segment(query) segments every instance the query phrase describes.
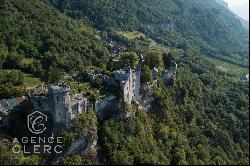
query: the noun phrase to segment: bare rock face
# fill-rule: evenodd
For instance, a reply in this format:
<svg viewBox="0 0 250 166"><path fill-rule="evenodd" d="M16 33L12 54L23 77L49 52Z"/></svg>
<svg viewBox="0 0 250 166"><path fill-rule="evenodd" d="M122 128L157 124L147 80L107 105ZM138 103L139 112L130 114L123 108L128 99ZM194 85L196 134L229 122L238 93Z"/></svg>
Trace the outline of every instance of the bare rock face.
<svg viewBox="0 0 250 166"><path fill-rule="evenodd" d="M67 155L83 154L87 154L89 150L94 149L96 148L97 142L96 138L92 137L94 136L87 132L79 136L71 146L67 152Z"/></svg>
<svg viewBox="0 0 250 166"><path fill-rule="evenodd" d="M216 0L216 2L220 4L226 8L228 8L228 3L222 0Z"/></svg>
<svg viewBox="0 0 250 166"><path fill-rule="evenodd" d="M59 165L64 164L64 162L63 160L68 157L77 156L78 156L80 161L85 160L93 161L93 162L97 161L97 140L96 136L95 136L88 131L86 131L75 139L73 143L65 153L60 156L57 157L53 160L52 165Z"/></svg>
<svg viewBox="0 0 250 166"><path fill-rule="evenodd" d="M97 159L97 150L98 152L97 142L98 138L97 133L97 124L98 126L97 118L96 114L92 111L89 111L71 121L71 127L67 130L62 132L61 135L65 140L64 145L64 149L63 154L52 156L52 164L66 165L71 164L75 165L76 164L86 164L86 162L94 163Z"/></svg>

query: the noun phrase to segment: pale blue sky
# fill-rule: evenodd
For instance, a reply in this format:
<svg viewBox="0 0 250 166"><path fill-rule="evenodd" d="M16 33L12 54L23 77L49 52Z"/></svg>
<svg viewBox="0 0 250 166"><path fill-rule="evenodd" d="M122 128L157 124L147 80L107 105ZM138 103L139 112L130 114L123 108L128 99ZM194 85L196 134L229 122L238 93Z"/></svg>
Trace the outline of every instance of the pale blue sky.
<svg viewBox="0 0 250 166"><path fill-rule="evenodd" d="M233 12L237 14L241 17L244 18L244 19L249 21L249 0L223 0L226 1L228 3L229 7Z"/></svg>

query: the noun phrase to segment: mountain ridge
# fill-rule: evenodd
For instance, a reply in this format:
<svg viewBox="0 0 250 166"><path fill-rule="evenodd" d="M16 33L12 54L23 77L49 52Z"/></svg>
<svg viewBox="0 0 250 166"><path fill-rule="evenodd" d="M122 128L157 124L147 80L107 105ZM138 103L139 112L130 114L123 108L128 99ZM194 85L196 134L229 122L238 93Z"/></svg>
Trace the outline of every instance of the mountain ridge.
<svg viewBox="0 0 250 166"><path fill-rule="evenodd" d="M91 24L98 29L107 30L115 29L119 30L138 30L162 44L173 47L184 47L187 43L201 51L206 55L239 64L241 63L239 59L243 56L246 64L249 56L248 45L248 32L242 27L239 19L235 18L231 12L223 6L219 5L217 1L213 0L199 0L195 1L171 0L158 1L146 0L137 0L135 1L127 0L125 5L119 1L108 1L100 0L93 2L86 0L61 1L55 0L48 0L51 4L67 15L77 19L82 17L88 19ZM179 40L178 44L175 42Z"/></svg>
<svg viewBox="0 0 250 166"><path fill-rule="evenodd" d="M228 4L228 3L223 0L216 0L217 2L229 10L235 15L236 18L240 19L242 25L248 32L249 30L249 21L248 21L241 17L230 9L229 9Z"/></svg>

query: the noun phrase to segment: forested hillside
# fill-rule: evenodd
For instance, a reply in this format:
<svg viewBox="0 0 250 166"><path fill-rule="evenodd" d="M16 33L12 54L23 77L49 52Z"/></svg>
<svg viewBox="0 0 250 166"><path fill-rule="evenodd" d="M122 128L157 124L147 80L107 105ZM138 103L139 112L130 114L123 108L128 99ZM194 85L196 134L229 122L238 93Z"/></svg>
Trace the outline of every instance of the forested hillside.
<svg viewBox="0 0 250 166"><path fill-rule="evenodd" d="M97 144L97 149L93 148L87 155L82 153L70 154L64 154L60 157L51 155L14 155L11 150L13 136L25 136L26 117L32 109L30 102L19 112L12 115L10 129L0 129L0 165L11 164L57 164L70 165L93 164L164 164L181 165L192 164L215 165L238 164L245 165L249 164L249 81L242 80L230 77L230 73L219 70L216 65L207 60L207 56L219 59L226 63L232 63L238 66L248 67L248 34L234 15L214 0L0 0L0 99L16 97L27 94L28 89L35 84L25 85L28 76L32 81L36 80L39 84L45 84L67 82L73 91L92 91L88 95L95 100L103 90L118 96L119 91L114 87L108 87L101 79L87 80L86 73L95 70L110 76L113 71L120 69L130 60L131 66L135 68L142 54L145 59L142 64L141 86L146 85L153 85L148 91L141 90L142 99L149 99L143 96L149 96L153 99L149 110L139 107L136 103L122 106L119 110L108 109L103 119L97 117L91 108L79 118L74 119L73 128L63 131L63 146L65 151L76 142L77 136L83 134L83 131L90 131ZM176 77L165 83L161 72L166 69L173 70L173 60L178 64ZM111 44L125 45L127 50L119 55L113 55ZM157 83L153 84L151 70L154 66L160 70ZM127 110L134 112L131 116L123 117ZM113 40L112 44L106 42L109 38ZM76 147L78 151L83 151L82 147ZM160 49L151 49L151 45Z"/></svg>
<svg viewBox="0 0 250 166"><path fill-rule="evenodd" d="M112 29L129 30L138 30L153 38L158 42L170 46L180 48L190 44L194 47L200 50L205 54L211 57L215 57L219 59L244 66L248 66L248 33L242 26L239 19L234 16L230 11L223 6L219 4L214 0L163 0L126 0L126 2L119 0L99 0L95 1L87 0L74 0L70 1L66 0L49 0L51 3L64 13L74 18L80 19L87 17L91 24L98 28L108 30ZM242 58L246 60L242 63Z"/></svg>
<svg viewBox="0 0 250 166"><path fill-rule="evenodd" d="M0 4L0 67L6 69L0 73L8 73L12 70L11 77L5 77L5 75L0 74L1 93L0 98L14 96L22 94L22 88L15 88L15 86L23 85L26 86L27 78L30 83L27 86L33 85L36 80L32 78L33 76L40 78L44 81L48 81L49 75L48 77L49 71L53 71L52 75L58 73L69 72L73 70L79 70L87 66L104 66L108 58L108 50L101 41L97 39L95 29L94 29L82 21L78 22L62 14L55 9L45 4L39 0L1 0ZM15 78L15 73L16 73L22 76L15 79L21 78L18 81L8 81ZM27 74L33 74L32 77L27 77ZM20 71L14 71L13 69L17 69Z"/></svg>
<svg viewBox="0 0 250 166"><path fill-rule="evenodd" d="M36 59L37 66L42 66L42 68L47 69L50 67L58 67L63 69L68 72L78 66L78 67L92 65L101 66L101 62L106 62L108 51L96 37L95 30L83 22L79 23L65 16L54 9L46 5L41 0L2 0L0 6L0 30L1 28L0 35L1 60L1 65L11 68L20 68L21 59ZM8 62L12 60L18 64L12 63L10 66Z"/></svg>

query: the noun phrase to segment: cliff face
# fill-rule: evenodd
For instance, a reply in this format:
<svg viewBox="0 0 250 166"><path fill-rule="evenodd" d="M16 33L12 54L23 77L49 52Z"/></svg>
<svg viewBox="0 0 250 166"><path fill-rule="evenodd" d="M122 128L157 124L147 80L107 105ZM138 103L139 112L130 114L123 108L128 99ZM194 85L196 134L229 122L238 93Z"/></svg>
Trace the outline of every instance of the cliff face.
<svg viewBox="0 0 250 166"><path fill-rule="evenodd" d="M76 139L67 152L66 155L70 155L83 154L87 154L89 150L95 150L96 148L97 142L97 138L94 137L94 135L88 132L86 132L82 134Z"/></svg>
<svg viewBox="0 0 250 166"><path fill-rule="evenodd" d="M92 164L98 160L97 157L97 143L98 139L97 132L97 118L94 112L92 111L87 111L76 118L72 120L71 124L72 124L70 129L66 131L61 131L63 132L59 135L64 139L64 149L62 154L58 155L55 154L51 156L52 160L47 160L46 163L53 164L67 165L71 165L70 163L76 158L80 163L84 163L86 162L90 164Z"/></svg>
<svg viewBox="0 0 250 166"><path fill-rule="evenodd" d="M222 0L216 0L216 2L217 2L226 8L228 8L228 3Z"/></svg>
<svg viewBox="0 0 250 166"><path fill-rule="evenodd" d="M231 11L235 16L236 18L240 20L242 26L248 31L249 31L249 22L240 17L232 11ZM220 4L226 8L230 10L228 4L228 3L223 0L216 0L216 2Z"/></svg>

